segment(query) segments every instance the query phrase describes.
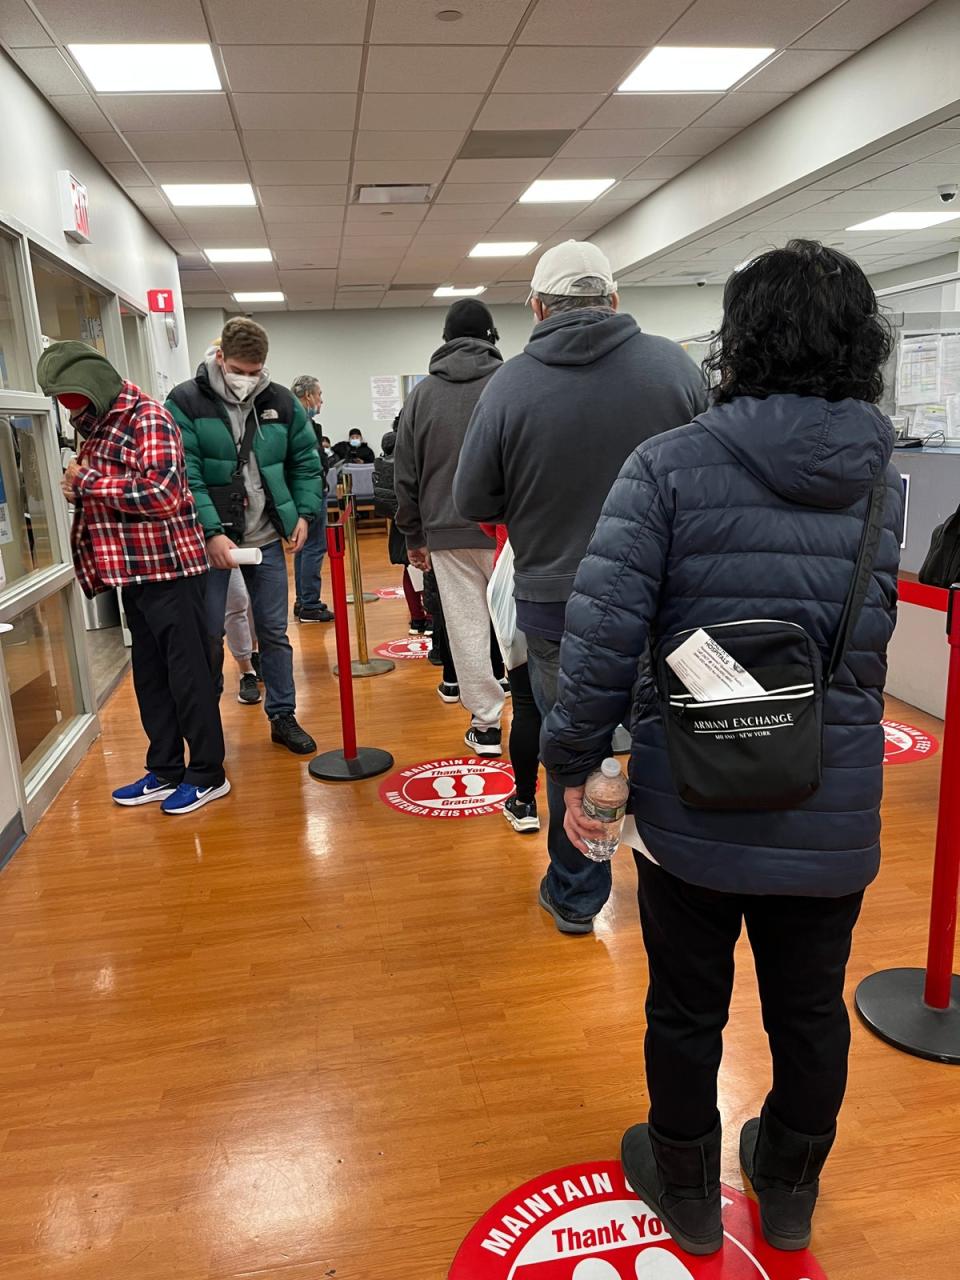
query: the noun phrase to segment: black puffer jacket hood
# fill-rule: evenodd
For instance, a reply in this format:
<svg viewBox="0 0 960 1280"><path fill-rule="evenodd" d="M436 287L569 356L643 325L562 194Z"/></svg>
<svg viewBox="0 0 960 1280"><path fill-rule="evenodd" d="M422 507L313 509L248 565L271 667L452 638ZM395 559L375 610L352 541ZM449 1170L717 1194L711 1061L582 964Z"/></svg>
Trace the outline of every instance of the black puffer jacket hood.
<svg viewBox="0 0 960 1280"><path fill-rule="evenodd" d="M502 365L502 356L497 347L490 343L474 337L463 337L445 343L435 351L430 360L429 373L449 382L465 383L488 377Z"/></svg>
<svg viewBox="0 0 960 1280"><path fill-rule="evenodd" d="M546 365L582 366L592 364L641 332L632 315L614 313L607 309L586 308L557 314L549 317L537 325L524 349L526 353Z"/></svg>

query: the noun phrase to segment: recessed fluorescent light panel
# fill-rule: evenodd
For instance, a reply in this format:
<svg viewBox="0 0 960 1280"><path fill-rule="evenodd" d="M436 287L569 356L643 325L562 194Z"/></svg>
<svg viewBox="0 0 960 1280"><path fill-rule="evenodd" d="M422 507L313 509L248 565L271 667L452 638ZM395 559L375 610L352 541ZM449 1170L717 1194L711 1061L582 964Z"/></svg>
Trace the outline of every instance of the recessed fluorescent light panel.
<svg viewBox="0 0 960 1280"><path fill-rule="evenodd" d="M960 219L960 212L945 212L931 211L929 212L891 212L846 228L849 231L899 230L919 230Z"/></svg>
<svg viewBox="0 0 960 1280"><path fill-rule="evenodd" d="M162 184L162 190L173 205L177 207L216 207L255 206L256 200L252 186L248 183L229 184L225 183L211 184Z"/></svg>
<svg viewBox="0 0 960 1280"><path fill-rule="evenodd" d="M476 244L467 256L474 258L521 257L527 255L537 247L538 242L490 242Z"/></svg>
<svg viewBox="0 0 960 1280"><path fill-rule="evenodd" d="M67 48L97 93L191 92L220 90L222 86L209 44L118 44L70 44Z"/></svg>
<svg viewBox="0 0 960 1280"><path fill-rule="evenodd" d="M648 54L620 86L618 92L633 93L705 92L727 90L775 52L772 48L675 47L659 46Z"/></svg>
<svg viewBox="0 0 960 1280"><path fill-rule="evenodd" d="M450 286L442 286L437 288L434 292L433 297L439 298L475 297L485 292L486 286L481 285L469 288L458 288Z"/></svg>
<svg viewBox="0 0 960 1280"><path fill-rule="evenodd" d="M285 301L285 296L283 292L277 291L262 291L258 292L236 292L232 295L237 302L246 303L277 303Z"/></svg>
<svg viewBox="0 0 960 1280"><path fill-rule="evenodd" d="M214 249L216 248L205 249L204 254L212 264L225 263L262 263L272 261L272 250L265 248L260 248Z"/></svg>
<svg viewBox="0 0 960 1280"><path fill-rule="evenodd" d="M590 203L615 183L615 178L597 178L595 179L567 179L561 180L541 179L534 181L531 185L519 198L519 203Z"/></svg>

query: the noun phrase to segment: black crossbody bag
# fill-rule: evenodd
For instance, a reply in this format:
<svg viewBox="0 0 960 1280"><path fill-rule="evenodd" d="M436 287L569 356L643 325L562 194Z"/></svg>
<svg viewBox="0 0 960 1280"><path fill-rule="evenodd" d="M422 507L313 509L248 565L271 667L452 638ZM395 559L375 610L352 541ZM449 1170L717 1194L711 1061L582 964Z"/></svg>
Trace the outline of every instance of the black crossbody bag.
<svg viewBox="0 0 960 1280"><path fill-rule="evenodd" d="M254 435L259 424L255 409L249 415L238 453L236 467L228 484L208 486L208 492L220 518L224 534L238 545L242 544L246 521L246 488L243 474L250 457Z"/></svg>
<svg viewBox="0 0 960 1280"><path fill-rule="evenodd" d="M711 702L696 702L666 661L699 627L668 637L658 645L655 653L658 693L671 770L681 801L691 808L717 810L780 810L794 808L815 794L821 785L824 697L844 659L867 594L883 525L885 483L880 479L871 492L856 565L829 663L825 670L820 649L801 625L780 620L763 619L708 625L701 628L765 689L764 694Z"/></svg>

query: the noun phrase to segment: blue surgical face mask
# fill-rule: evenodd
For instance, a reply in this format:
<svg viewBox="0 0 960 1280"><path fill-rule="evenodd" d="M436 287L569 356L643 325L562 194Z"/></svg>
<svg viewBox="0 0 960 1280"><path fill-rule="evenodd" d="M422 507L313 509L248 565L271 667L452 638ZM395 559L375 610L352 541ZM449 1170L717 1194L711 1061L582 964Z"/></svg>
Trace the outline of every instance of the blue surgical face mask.
<svg viewBox="0 0 960 1280"><path fill-rule="evenodd" d="M360 445L362 441L360 437L354 437L350 436L350 444L355 447Z"/></svg>

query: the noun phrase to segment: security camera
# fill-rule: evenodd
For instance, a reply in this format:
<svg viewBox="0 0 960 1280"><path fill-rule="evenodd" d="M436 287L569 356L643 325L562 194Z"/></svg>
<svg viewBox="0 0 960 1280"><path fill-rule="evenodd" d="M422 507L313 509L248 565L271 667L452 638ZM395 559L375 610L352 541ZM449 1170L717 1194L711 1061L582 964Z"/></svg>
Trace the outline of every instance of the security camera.
<svg viewBox="0 0 960 1280"><path fill-rule="evenodd" d="M940 201L944 204L952 203L957 197L958 191L958 185L954 183L939 186L937 190Z"/></svg>

